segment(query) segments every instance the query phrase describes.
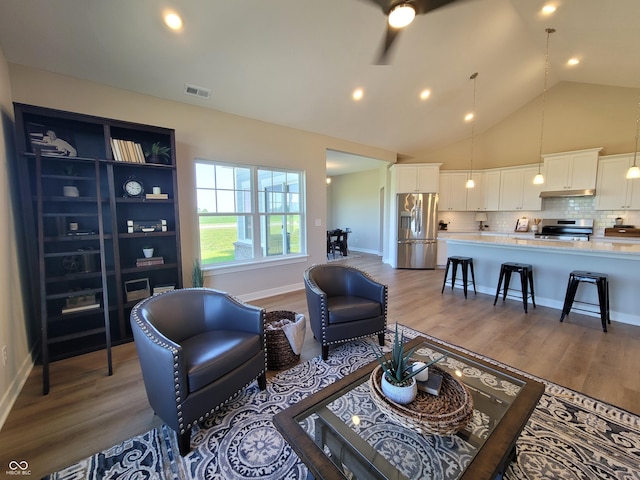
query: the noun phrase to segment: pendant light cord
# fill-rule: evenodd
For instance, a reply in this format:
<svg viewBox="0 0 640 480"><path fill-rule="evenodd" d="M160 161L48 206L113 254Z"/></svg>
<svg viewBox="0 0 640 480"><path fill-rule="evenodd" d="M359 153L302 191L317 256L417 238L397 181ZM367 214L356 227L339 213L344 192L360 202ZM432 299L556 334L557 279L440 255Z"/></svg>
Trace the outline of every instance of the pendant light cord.
<svg viewBox="0 0 640 480"><path fill-rule="evenodd" d="M473 81L473 104L472 111L473 117L471 121L471 139L470 162L470 179L472 179L473 171L474 142L474 128L476 117L476 80L479 72L474 72L470 77Z"/></svg>
<svg viewBox="0 0 640 480"><path fill-rule="evenodd" d="M633 167L636 167L637 165L636 161L637 159L638 144L640 132L640 98L639 96L638 106L638 110L636 124L635 145L634 154Z"/></svg>
<svg viewBox="0 0 640 480"><path fill-rule="evenodd" d="M543 149L544 124L545 116L545 106L547 86L549 70L549 55L550 35L556 31L554 28L548 28L545 30L547 33L546 49L545 60L544 83L542 97L541 127L540 132L539 160L538 176L541 174L542 153Z"/></svg>

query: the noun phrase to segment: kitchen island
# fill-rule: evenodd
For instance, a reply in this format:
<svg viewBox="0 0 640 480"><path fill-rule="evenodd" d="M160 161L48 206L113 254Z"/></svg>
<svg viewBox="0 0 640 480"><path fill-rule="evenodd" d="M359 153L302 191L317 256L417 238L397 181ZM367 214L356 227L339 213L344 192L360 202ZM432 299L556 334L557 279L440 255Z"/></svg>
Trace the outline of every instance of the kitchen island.
<svg viewBox="0 0 640 480"><path fill-rule="evenodd" d="M528 239L486 235L452 235L446 239L448 256L468 256L473 258L477 292L495 295L501 264L505 262L527 263L533 265L535 296L536 304L557 309L559 318L563 304L570 271L583 270L609 274L611 320L640 326L640 303L637 299L640 293L640 243L599 240L593 241L560 241ZM599 317L596 287L589 284L581 284L575 301L590 302L593 306L574 306L592 310L592 312L575 312ZM511 279L511 286L519 290L520 283L517 275ZM565 321L571 322L571 314ZM594 326L599 327L598 321Z"/></svg>

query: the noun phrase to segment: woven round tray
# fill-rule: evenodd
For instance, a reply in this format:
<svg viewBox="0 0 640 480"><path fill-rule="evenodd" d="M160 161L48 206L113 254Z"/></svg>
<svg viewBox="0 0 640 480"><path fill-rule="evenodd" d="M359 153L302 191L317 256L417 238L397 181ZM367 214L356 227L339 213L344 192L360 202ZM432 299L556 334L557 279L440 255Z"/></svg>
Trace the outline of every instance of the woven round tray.
<svg viewBox="0 0 640 480"><path fill-rule="evenodd" d="M381 366L377 366L372 373L369 380L369 385L374 403L382 410L388 414L391 419L406 427L423 434L431 434L446 435L455 434L466 426L473 416L473 398L465 386L448 373L435 366L429 367L430 371L442 375L443 380L439 395L435 396L419 390L416 399L407 405L400 405L386 398L381 389L381 379L383 372Z"/></svg>
<svg viewBox="0 0 640 480"><path fill-rule="evenodd" d="M268 369L280 369L299 361L300 355L295 354L282 328L270 329L265 328L265 335L267 351L267 365ZM265 325L284 319L294 322L296 313L289 311L273 311L266 313L265 321Z"/></svg>

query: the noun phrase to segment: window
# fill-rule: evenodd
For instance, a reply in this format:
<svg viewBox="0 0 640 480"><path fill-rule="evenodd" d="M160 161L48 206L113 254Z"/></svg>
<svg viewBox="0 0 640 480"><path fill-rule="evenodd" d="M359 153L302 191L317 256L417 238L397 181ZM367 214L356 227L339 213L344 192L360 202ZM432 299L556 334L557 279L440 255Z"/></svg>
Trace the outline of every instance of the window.
<svg viewBox="0 0 640 480"><path fill-rule="evenodd" d="M304 241L303 172L279 170L264 167L230 164L196 160L197 206L201 261L202 265L249 262L267 258L304 253Z"/></svg>

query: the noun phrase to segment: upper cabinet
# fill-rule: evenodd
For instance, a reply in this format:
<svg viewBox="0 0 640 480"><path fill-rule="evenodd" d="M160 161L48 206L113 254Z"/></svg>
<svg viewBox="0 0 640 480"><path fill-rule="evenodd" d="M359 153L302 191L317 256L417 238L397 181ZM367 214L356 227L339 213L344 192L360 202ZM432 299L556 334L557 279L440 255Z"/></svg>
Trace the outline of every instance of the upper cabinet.
<svg viewBox="0 0 640 480"><path fill-rule="evenodd" d="M602 148L595 148L583 150L543 155L544 160L545 182L542 190L546 191L579 190L588 190L596 188L596 182L598 163L598 156Z"/></svg>
<svg viewBox="0 0 640 480"><path fill-rule="evenodd" d="M439 185L439 194L438 211L466 211L467 207L467 193L466 182L469 176L465 170L464 172L444 172L440 174Z"/></svg>
<svg viewBox="0 0 640 480"><path fill-rule="evenodd" d="M640 210L640 179L626 179L626 172L633 163L633 154L628 154L612 155L601 158L599 162L597 180L597 187L595 201L595 208L598 210L618 210L623 209L636 210Z"/></svg>
<svg viewBox="0 0 640 480"><path fill-rule="evenodd" d="M396 193L411 193L415 192L430 193L439 191L439 172L440 164L411 164L407 165L396 165L392 166L392 181L396 189Z"/></svg>
<svg viewBox="0 0 640 480"><path fill-rule="evenodd" d="M533 179L537 172L537 166L529 166L525 167L517 167L505 169L501 171L499 210L504 211L531 210L541 210L542 206L540 195L541 185L537 185L533 184Z"/></svg>

